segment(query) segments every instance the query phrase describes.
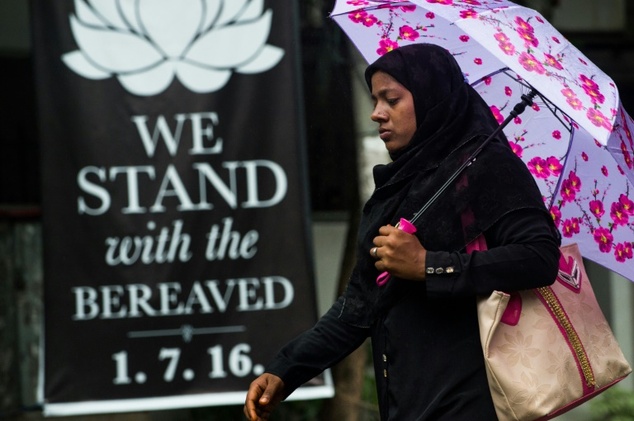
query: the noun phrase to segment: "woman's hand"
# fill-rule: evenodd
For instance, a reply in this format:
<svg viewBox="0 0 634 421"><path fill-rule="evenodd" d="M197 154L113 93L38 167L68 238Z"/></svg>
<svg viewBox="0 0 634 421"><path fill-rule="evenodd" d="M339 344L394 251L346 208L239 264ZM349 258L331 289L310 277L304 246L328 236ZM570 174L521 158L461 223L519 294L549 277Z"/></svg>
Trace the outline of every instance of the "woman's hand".
<svg viewBox="0 0 634 421"><path fill-rule="evenodd" d="M247 395L244 407L244 414L249 421L257 421L268 420L273 410L283 398L284 383L279 377L269 373L264 373L253 381L250 385Z"/></svg>
<svg viewBox="0 0 634 421"><path fill-rule="evenodd" d="M426 250L415 235L409 234L390 225L379 228L379 234L373 241L376 247L370 250L371 255L376 259L375 267L381 272L386 271L392 275L404 279L422 281L425 279L425 266Z"/></svg>

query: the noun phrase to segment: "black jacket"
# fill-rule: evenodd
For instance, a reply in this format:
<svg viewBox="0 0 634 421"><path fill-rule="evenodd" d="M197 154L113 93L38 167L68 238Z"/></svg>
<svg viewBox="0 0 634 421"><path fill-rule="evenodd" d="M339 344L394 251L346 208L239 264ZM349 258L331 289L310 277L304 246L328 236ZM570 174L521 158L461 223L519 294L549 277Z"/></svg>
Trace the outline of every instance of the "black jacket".
<svg viewBox="0 0 634 421"><path fill-rule="evenodd" d="M420 420L483 421L496 419L488 388L479 337L474 295L495 289L509 291L550 285L555 278L558 259L558 243L552 232L550 223L537 210L519 210L504 217L485 233L489 250L471 255L465 253L427 252L427 267L455 267L455 272L430 275L424 283L392 279L403 288L393 305L381 312L371 327L354 327L340 319L344 297L340 298L315 326L284 347L266 370L281 377L288 393L329 367L334 365L362 344L367 337L371 337L378 396L382 420Z"/></svg>

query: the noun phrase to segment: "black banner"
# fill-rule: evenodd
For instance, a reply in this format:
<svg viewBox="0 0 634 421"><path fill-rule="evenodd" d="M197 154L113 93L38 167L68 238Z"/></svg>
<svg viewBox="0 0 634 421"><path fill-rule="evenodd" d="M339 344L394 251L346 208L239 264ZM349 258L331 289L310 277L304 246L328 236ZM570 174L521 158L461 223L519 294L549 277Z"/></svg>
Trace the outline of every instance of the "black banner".
<svg viewBox="0 0 634 421"><path fill-rule="evenodd" d="M32 1L37 91L42 149L45 298L44 406L48 415L127 411L243 402L248 385L284 342L314 323L316 315L309 232L298 66L295 1L222 0ZM332 387L322 379L304 389L306 397L331 396Z"/></svg>

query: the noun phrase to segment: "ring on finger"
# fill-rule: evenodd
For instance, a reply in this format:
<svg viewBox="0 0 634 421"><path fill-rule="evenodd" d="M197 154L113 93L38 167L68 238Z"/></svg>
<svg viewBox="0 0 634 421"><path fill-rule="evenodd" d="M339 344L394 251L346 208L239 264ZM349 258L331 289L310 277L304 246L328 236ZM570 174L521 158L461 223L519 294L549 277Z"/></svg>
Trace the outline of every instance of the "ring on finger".
<svg viewBox="0 0 634 421"><path fill-rule="evenodd" d="M379 257L377 255L377 247L375 247L372 249L372 253L375 258Z"/></svg>

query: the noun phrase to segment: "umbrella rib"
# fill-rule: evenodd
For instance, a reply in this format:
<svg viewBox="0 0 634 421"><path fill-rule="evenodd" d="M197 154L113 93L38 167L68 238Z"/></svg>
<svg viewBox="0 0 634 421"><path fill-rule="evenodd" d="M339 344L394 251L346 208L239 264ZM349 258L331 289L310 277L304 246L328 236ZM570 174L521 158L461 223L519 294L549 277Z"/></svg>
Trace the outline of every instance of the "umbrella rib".
<svg viewBox="0 0 634 421"><path fill-rule="evenodd" d="M568 116L560 109L555 105L540 94L537 95L543 100L544 104L561 124L568 129L571 134L573 130L572 124L568 121L566 121L560 117L559 113L566 115L568 119L572 120L572 118Z"/></svg>
<svg viewBox="0 0 634 421"><path fill-rule="evenodd" d="M544 104L551 112L563 126L567 128L569 132L572 132L572 124L568 122L561 118L557 112L558 111L561 113L567 115L568 119L573 120L558 107L545 97L530 84L525 81L513 76L510 72L511 71L508 67L502 70L508 77L514 80L519 84L523 86L532 91L533 89L538 97L542 100Z"/></svg>

